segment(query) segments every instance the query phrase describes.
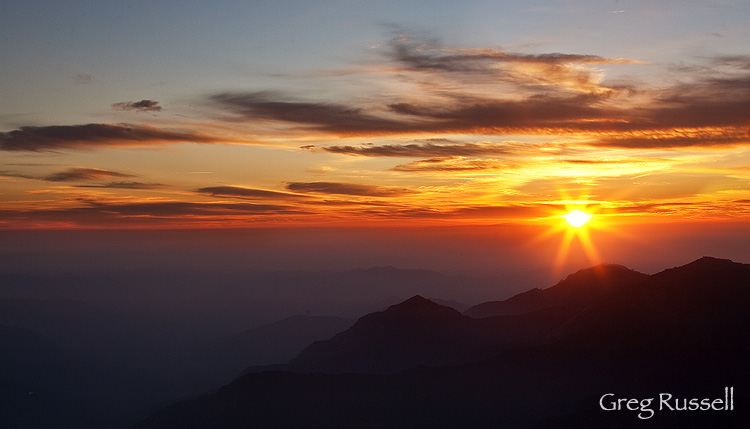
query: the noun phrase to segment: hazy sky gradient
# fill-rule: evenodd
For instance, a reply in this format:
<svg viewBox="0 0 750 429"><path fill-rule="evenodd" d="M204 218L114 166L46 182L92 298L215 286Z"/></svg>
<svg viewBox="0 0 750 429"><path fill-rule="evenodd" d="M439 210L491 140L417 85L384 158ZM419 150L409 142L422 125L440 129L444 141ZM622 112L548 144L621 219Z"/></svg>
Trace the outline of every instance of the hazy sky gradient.
<svg viewBox="0 0 750 429"><path fill-rule="evenodd" d="M599 229L627 233L627 224L694 221L742 225L750 219L750 40L749 1L694 1L374 2L338 1L216 2L0 2L1 63L0 108L0 228L179 228L311 226L418 226L519 223L554 227L567 210L579 206L597 215Z"/></svg>

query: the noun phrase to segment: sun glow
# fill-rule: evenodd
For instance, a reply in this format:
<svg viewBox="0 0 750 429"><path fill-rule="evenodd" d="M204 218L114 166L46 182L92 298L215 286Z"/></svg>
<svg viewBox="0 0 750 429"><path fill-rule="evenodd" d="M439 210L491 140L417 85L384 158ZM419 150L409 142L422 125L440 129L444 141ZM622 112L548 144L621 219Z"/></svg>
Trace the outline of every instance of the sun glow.
<svg viewBox="0 0 750 429"><path fill-rule="evenodd" d="M571 198L567 195L563 195L563 199L559 202L565 207L560 207L560 211L545 219L551 222L547 230L540 235L539 239L544 239L548 237L559 237L560 241L554 258L552 274L555 278L561 274L572 252L583 251L587 260L591 266L601 263L602 259L592 237L600 230L612 230L605 225L606 216L601 214L608 203L604 201L591 201L584 198Z"/></svg>
<svg viewBox="0 0 750 429"><path fill-rule="evenodd" d="M561 217L565 218L568 224L573 227L580 227L586 224L592 217L592 215L580 210L576 209Z"/></svg>

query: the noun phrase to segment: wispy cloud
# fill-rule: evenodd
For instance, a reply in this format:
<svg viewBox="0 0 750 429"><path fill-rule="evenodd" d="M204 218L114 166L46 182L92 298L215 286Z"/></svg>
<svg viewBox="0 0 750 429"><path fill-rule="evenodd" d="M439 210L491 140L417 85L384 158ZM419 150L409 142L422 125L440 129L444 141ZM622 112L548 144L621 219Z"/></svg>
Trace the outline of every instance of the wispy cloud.
<svg viewBox="0 0 750 429"><path fill-rule="evenodd" d="M169 186L170 192L144 192L166 186L150 179L119 171L86 167L71 168L39 164L16 164L18 171L0 171L6 183L14 182L18 210L0 208L0 222L44 220L64 222L191 222L319 219L476 220L491 222L549 216L561 207L552 203L565 194L601 202L601 214L700 215L725 211L736 217L747 212L746 146L750 145L750 56L726 56L698 59L699 64L672 66L670 79L648 85L623 77L616 85L606 80L600 68L640 67L637 61L584 54L511 52L498 48L470 49L447 46L436 41L397 36L380 52L379 63L361 64L347 72L346 80L371 79L378 83L359 92L344 88L316 99L316 92L228 91L202 96L212 117L179 117L181 128L169 128L177 120L141 114L144 124L89 123L80 125L28 126L0 133L0 150L34 152L183 143L245 143L248 135L261 144L309 149L262 180L249 171L242 179L224 177L219 164L193 165L178 170L216 173L208 184L242 183L247 185L197 186L194 177ZM159 101L146 99L112 104L112 109L139 112L160 111ZM24 189L12 178L42 181ZM272 153L233 147L251 157ZM166 196L181 195L187 201L160 201ZM341 75L320 75L314 79L341 79ZM263 188L276 179L281 187ZM135 194L147 194L149 200L141 200Z"/></svg>
<svg viewBox="0 0 750 429"><path fill-rule="evenodd" d="M16 172L12 171L0 171L0 177L10 177L14 178L31 179L35 179L37 180L42 178L31 175Z"/></svg>
<svg viewBox="0 0 750 429"><path fill-rule="evenodd" d="M201 203L178 201L134 202L113 203L109 202L89 201L84 206L57 208L12 209L0 209L0 222L19 222L23 223L44 222L61 222L65 224L75 223L85 227L94 224L109 225L119 223L131 224L136 220L139 224L184 222L189 223L204 220L241 219L245 218L307 214L304 210L280 205L241 203Z"/></svg>
<svg viewBox="0 0 750 429"><path fill-rule="evenodd" d="M70 169L43 177L43 180L56 182L65 181L97 180L116 178L123 178L136 177L132 175L108 170L93 168L70 168Z"/></svg>
<svg viewBox="0 0 750 429"><path fill-rule="evenodd" d="M718 127L708 127L704 128L677 128L657 130L623 131L618 133L599 137L593 145L614 148L647 149L672 149L677 148L731 146L750 144L750 129L746 130L739 127L722 128Z"/></svg>
<svg viewBox="0 0 750 429"><path fill-rule="evenodd" d="M160 106L158 101L145 99L144 100L113 103L111 108L114 110L132 110L140 112L149 111L161 111L162 107Z"/></svg>
<svg viewBox="0 0 750 429"><path fill-rule="evenodd" d="M40 151L70 148L91 149L96 147L149 145L182 142L213 143L250 135L262 142L278 142L278 133L284 130L311 138L382 136L428 134L437 140L403 144L389 143L376 146L358 146L335 144L322 148L325 152L352 155L432 158L446 156L494 156L503 153L503 146L495 144L438 142L441 137L454 134L586 136L591 146L621 148L666 148L745 145L750 138L750 56L721 56L705 59L701 68L679 66L673 84L655 88L632 82L607 83L596 66L632 64L638 68L638 60L574 53L533 53L511 52L495 48L474 49L447 46L436 41L398 35L380 52L386 61L369 69L383 79L399 81L414 91L370 93L364 98L317 100L289 93L270 91L230 91L209 95L207 101L220 110L232 138L228 139L190 130L177 130L130 124L96 124L45 126L26 126L0 134L0 151ZM157 100L143 99L112 104L115 110L156 111L162 109ZM363 67L352 72L367 75L368 67Z"/></svg>
<svg viewBox="0 0 750 429"><path fill-rule="evenodd" d="M118 178L128 178L137 177L135 175L97 168L76 167L46 175L35 175L20 173L9 171L0 171L0 176L11 177L52 182L66 182L95 181ZM75 185L81 187L123 188L136 189L143 189L164 186L160 184L151 184L129 181L115 181L107 184L99 184Z"/></svg>
<svg viewBox="0 0 750 429"><path fill-rule="evenodd" d="M594 122L599 122L602 129L612 112L599 109L593 105L599 101L599 96L581 95L565 97L541 96L518 100L501 100L461 95L457 94L437 104L426 104L414 102L400 102L386 105L381 112L368 112L362 108L355 108L341 104L288 101L271 99L275 94L263 93L225 93L212 97L231 112L248 120L271 120L308 126L310 130L341 135L379 135L425 133L454 133L471 132L488 134L533 133L551 129L562 130L591 129Z"/></svg>
<svg viewBox="0 0 750 429"><path fill-rule="evenodd" d="M87 188L121 189L145 190L156 189L166 186L158 183L147 183L132 181L116 181L102 184L97 184L75 185L76 187Z"/></svg>
<svg viewBox="0 0 750 429"><path fill-rule="evenodd" d="M229 204L219 203L200 203L176 201L174 202L152 202L109 204L98 205L86 209L96 212L106 211L112 213L120 215L172 216L193 215L217 215L263 213L281 213L291 211L288 207L277 205L242 203L233 203Z"/></svg>
<svg viewBox="0 0 750 429"><path fill-rule="evenodd" d="M254 199L258 198L261 199L270 198L277 199L297 198L304 197L298 194L288 193L258 189L234 186L217 186L215 187L205 187L197 189L195 192L202 194L205 194L217 197L228 197Z"/></svg>
<svg viewBox="0 0 750 429"><path fill-rule="evenodd" d="M538 54L516 53L491 48L477 49L449 47L434 40L415 39L405 34L399 34L390 41L390 49L387 54L390 58L408 70L479 75L523 86L553 86L562 89L585 92L608 92L613 89L600 86L600 78L597 72L588 65L641 63L636 60L619 58L611 59L595 55L583 54L549 53Z"/></svg>
<svg viewBox="0 0 750 429"><path fill-rule="evenodd" d="M78 73L73 76L73 79L74 83L81 85L85 85L93 83L96 80L93 75L92 75L88 73Z"/></svg>
<svg viewBox="0 0 750 429"><path fill-rule="evenodd" d="M416 161L410 163L398 165L392 169L395 171L408 172L427 172L431 173L454 172L491 171L496 171L508 169L516 163L507 162L491 159L466 159L462 157L456 157L454 158L435 158Z"/></svg>
<svg viewBox="0 0 750 429"><path fill-rule="evenodd" d="M286 185L286 189L297 192L305 192L320 194L331 194L376 197L393 197L411 194L415 192L407 189L369 185L332 182L291 182Z"/></svg>
<svg viewBox="0 0 750 429"><path fill-rule="evenodd" d="M425 142L421 143L412 143L400 145L393 144L374 146L375 145L353 146L330 146L321 148L325 151L332 153L373 157L443 157L466 156L498 155L507 153L508 149L505 145L486 143L442 143Z"/></svg>
<svg viewBox="0 0 750 429"><path fill-rule="evenodd" d="M431 134L436 137L452 134L587 136L586 143L593 146L619 148L670 148L748 144L750 137L750 56L724 56L706 59L704 68L682 72L686 77L674 78L674 84L656 88L622 80L615 85L606 83L596 65L632 64L636 68L640 61L586 54L508 52L498 49L473 49L449 47L433 40L422 40L400 35L394 38L383 53L388 66L379 66L381 75L404 80L418 89L400 94L369 95L366 100L318 101L301 100L293 95L276 92L227 92L214 95L211 100L224 110L245 121L275 122L301 132L334 135L339 137ZM322 148L325 152L351 155L421 157L497 155L503 147L478 144L411 143L368 146L334 145Z"/></svg>
<svg viewBox="0 0 750 429"><path fill-rule="evenodd" d="M278 93L263 92L222 93L212 96L212 100L232 113L249 120L266 119L308 125L320 131L349 134L385 134L403 132L410 132L418 124L412 124L404 120L394 120L367 113L363 109L352 107L342 104L318 102L290 101L286 100L284 96Z"/></svg>
<svg viewBox="0 0 750 429"><path fill-rule="evenodd" d="M533 134L548 130L579 129L588 129L595 123L605 125L613 112L598 108L597 104L603 100L601 96L587 94L561 97L541 95L522 99L510 100L463 96L456 95L446 104L401 103L389 105L392 110L402 115L408 115L430 124L430 128L444 132L474 132L506 134L510 133ZM429 131L429 129L416 129L413 131Z"/></svg>

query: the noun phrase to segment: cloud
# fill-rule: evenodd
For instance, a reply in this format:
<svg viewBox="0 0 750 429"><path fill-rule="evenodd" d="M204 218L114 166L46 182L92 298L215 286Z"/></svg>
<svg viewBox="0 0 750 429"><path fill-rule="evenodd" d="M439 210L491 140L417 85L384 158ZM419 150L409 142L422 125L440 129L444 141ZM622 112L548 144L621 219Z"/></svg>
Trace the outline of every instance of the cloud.
<svg viewBox="0 0 750 429"><path fill-rule="evenodd" d="M615 148L646 149L664 149L679 148L746 145L750 144L750 132L741 128L710 130L691 128L693 129L675 129L662 131L658 130L650 132L623 132L610 137L600 137L594 145Z"/></svg>
<svg viewBox="0 0 750 429"><path fill-rule="evenodd" d="M28 209L0 209L0 221L9 222L41 222L45 224L49 222L61 222L67 225L71 223L82 225L128 223L136 222L140 225L149 222L187 223L205 220L245 219L260 216L264 217L282 215L311 214L305 211L280 205L241 203L201 203L178 201L115 203L87 201L85 206L51 209L40 208Z"/></svg>
<svg viewBox="0 0 750 429"><path fill-rule="evenodd" d="M117 124L85 124L79 125L45 126L25 126L9 132L0 132L0 150L11 151L40 151L60 149L89 149L99 147L150 145L155 144L185 142L208 143L217 142L215 138L197 133L166 130L143 125Z"/></svg>
<svg viewBox="0 0 750 429"><path fill-rule="evenodd" d="M263 204L237 203L205 203L183 202L177 202L150 202L134 203L112 204L104 204L84 209L99 212L107 211L105 212L121 215L150 216L174 216L197 215L215 215L273 213L285 212L289 210L286 206Z"/></svg>
<svg viewBox="0 0 750 429"><path fill-rule="evenodd" d="M490 171L505 170L511 168L514 164L492 159L465 159L460 156L455 158L435 158L411 162L412 163L398 165L392 169L395 171L408 172L458 172L481 171Z"/></svg>
<svg viewBox="0 0 750 429"><path fill-rule="evenodd" d="M633 109L630 113L630 120L643 129L658 128L740 127L748 127L750 119L750 72L746 76L704 79L687 85L677 85L659 93L654 99L652 105L641 109Z"/></svg>
<svg viewBox="0 0 750 429"><path fill-rule="evenodd" d="M82 85L90 84L94 82L95 80L94 76L90 74L86 73L77 73L77 74L73 76L73 79L74 83Z"/></svg>
<svg viewBox="0 0 750 429"><path fill-rule="evenodd" d="M536 95L514 99L498 99L447 92L441 101L416 101L389 103L380 111L349 107L344 104L297 102L272 99L273 93L223 94L214 98L228 108L247 119L275 120L315 131L345 136L431 133L435 134L464 133L506 135L588 135L593 146L620 147L666 148L747 144L750 133L750 76L743 77L702 80L689 89L679 86L654 93L651 103L639 106L630 105L619 96L613 99L610 94ZM504 146L479 143L439 144L427 142L373 146L336 145L322 148L325 152L364 156L425 157L498 155L505 150Z"/></svg>
<svg viewBox="0 0 750 429"><path fill-rule="evenodd" d="M286 189L297 192L306 192L324 194L355 195L356 196L382 197L389 197L400 196L415 193L406 189L357 184L353 184L333 182L291 182L286 185Z"/></svg>
<svg viewBox="0 0 750 429"><path fill-rule="evenodd" d="M317 103L283 100L280 94L266 92L240 93L219 93L211 97L213 101L218 102L221 106L242 117L255 120L262 119L309 125L321 131L349 134L366 134L370 133L383 134L402 132L408 132L415 126L406 121L393 120L365 113L363 109L332 103Z"/></svg>
<svg viewBox="0 0 750 429"><path fill-rule="evenodd" d="M198 189L195 192L218 197L256 198L297 198L301 197L300 195L288 193L249 188L233 186L219 186L215 187L206 187Z"/></svg>
<svg viewBox="0 0 750 429"><path fill-rule="evenodd" d="M313 130L341 135L376 135L420 133L476 132L483 133L530 133L533 129L552 128L591 128L592 122L607 119L613 112L593 107L602 97L589 95L580 95L565 97L538 96L516 100L502 100L458 95L437 104L426 104L401 102L387 105L383 111L391 116L385 118L383 113L368 113L362 108L355 108L340 104L284 101L270 98L278 95L267 93L225 93L212 97L224 107L249 120L271 120L309 126Z"/></svg>
<svg viewBox="0 0 750 429"><path fill-rule="evenodd" d="M159 101L145 99L135 102L131 101L125 102L120 102L112 104L112 110L134 110L139 112L146 111L161 111L163 107L159 106Z"/></svg>
<svg viewBox="0 0 750 429"><path fill-rule="evenodd" d="M47 181L52 182L63 182L97 180L103 180L115 178L126 178L137 177L133 175L108 170L93 168L77 168L69 168L69 169L44 176L38 176L6 171L0 171L0 176L9 177L14 177L26 179ZM162 184L135 182L131 181L116 181L104 184L74 185L77 187L102 188L139 189L151 189L163 186Z"/></svg>
<svg viewBox="0 0 750 429"><path fill-rule="evenodd" d="M614 109L601 109L598 105L604 97L593 95L581 95L562 97L539 95L517 100L502 100L477 97L457 96L449 103L442 103L438 105L427 105L415 103L401 103L389 105L394 112L422 119L424 123L430 123L432 129L439 129L444 132L468 132L472 131L504 133L514 132L523 133L535 133L534 130L555 129L590 129L595 123L602 127L614 112ZM429 131L428 128L414 131Z"/></svg>
<svg viewBox="0 0 750 429"><path fill-rule="evenodd" d="M526 63L559 64L581 63L586 64L615 64L642 63L639 61L620 58L615 60L595 55L554 53L536 54L515 53L489 48L482 49L464 48L455 48L444 45L435 40L422 40L413 38L404 34L398 34L388 43L391 49L387 54L400 63L414 69L431 69L451 72L484 71L493 70L492 65L498 63Z"/></svg>
<svg viewBox="0 0 750 429"><path fill-rule="evenodd" d="M504 154L508 152L507 146L486 143L437 144L429 142L423 143L414 143L399 145L394 144L375 146L370 145L364 146L331 146L321 148L325 151L332 153L373 157L439 157L472 156L493 155Z"/></svg>
<svg viewBox="0 0 750 429"><path fill-rule="evenodd" d="M43 177L43 180L56 182L63 181L97 180L113 178L122 178L135 177L133 175L95 168L70 168L70 169Z"/></svg>
<svg viewBox="0 0 750 429"><path fill-rule="evenodd" d="M614 85L605 85L599 72L594 66L604 64L636 64L640 61L585 54L551 53L538 54L509 52L498 49L468 49L449 47L432 40L421 40L399 35L393 39L385 53L388 64L377 69L379 75L391 73L394 79L414 84L418 90L378 97L370 94L363 102L327 102L305 101L276 92L228 92L214 95L211 101L250 123L269 121L285 123L296 132L332 134L342 137L423 134L551 135L587 137L577 145L619 148L665 148L746 145L750 135L750 56L724 56L708 59L706 66L689 69L690 76L677 78L671 86L652 88L624 81ZM504 153L503 146L471 143L459 144L426 142L372 146L335 145L326 147L307 145L308 149L349 155L433 158L457 156L493 156Z"/></svg>
<svg viewBox="0 0 750 429"><path fill-rule="evenodd" d="M508 204L504 205L475 205L452 207L420 207L406 208L394 207L370 210L367 214L389 218L426 219L487 219L495 221L536 218L549 216L556 211L561 211L563 206L548 204Z"/></svg>
<svg viewBox="0 0 750 429"><path fill-rule="evenodd" d="M684 203L686 202L660 202L656 203L640 203L616 206L602 210L603 213L629 214L635 213L656 213L679 212L687 208L704 204L700 202Z"/></svg>
<svg viewBox="0 0 750 429"><path fill-rule="evenodd" d="M38 177L10 171L0 171L0 176L5 177L19 178L28 179L38 179Z"/></svg>
<svg viewBox="0 0 750 429"><path fill-rule="evenodd" d="M712 64L719 66L727 66L735 68L742 70L750 71L750 55L729 55L725 56L718 56L712 59Z"/></svg>
<svg viewBox="0 0 750 429"><path fill-rule="evenodd" d="M457 209L451 212L451 215L460 217L477 218L504 219L527 219L537 217L549 216L552 210L561 210L563 207L547 204L525 205L513 205L483 206L474 206Z"/></svg>
<svg viewBox="0 0 750 429"><path fill-rule="evenodd" d="M603 87L600 83L600 73L590 66L602 64L630 64L642 62L623 58L611 59L595 55L555 53L533 54L508 52L493 48L477 49L455 48L444 45L434 40L426 40L415 39L403 34L399 34L391 40L387 54L391 60L407 70L444 74L470 74L475 78L489 78L514 84L520 86L551 86L558 90L569 90L592 93L599 92L611 92L613 88Z"/></svg>
<svg viewBox="0 0 750 429"><path fill-rule="evenodd" d="M135 189L143 190L154 189L159 188L164 186L163 184L155 183L148 183L129 181L119 181L115 182L110 182L105 184L85 185L75 185L76 187L87 188L95 188L118 189Z"/></svg>
<svg viewBox="0 0 750 429"><path fill-rule="evenodd" d="M662 163L667 162L667 159L653 158L641 158L629 157L625 159L559 159L555 162L580 165L618 165L640 163Z"/></svg>

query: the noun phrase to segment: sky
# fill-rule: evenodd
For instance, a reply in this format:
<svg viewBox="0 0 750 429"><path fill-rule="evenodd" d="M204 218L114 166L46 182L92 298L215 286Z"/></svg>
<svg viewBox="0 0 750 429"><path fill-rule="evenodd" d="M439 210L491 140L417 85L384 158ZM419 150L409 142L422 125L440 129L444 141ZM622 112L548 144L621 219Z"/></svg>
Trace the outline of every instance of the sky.
<svg viewBox="0 0 750 429"><path fill-rule="evenodd" d="M672 237L722 237L727 246L711 246L735 260L749 254L750 196L750 1L330 1L105 2L0 1L0 6L0 230L275 228L383 228L450 228L501 225L535 229L523 240L500 235L499 241L533 243L554 237L560 244L554 259L560 261L574 241L591 261L623 257L604 236L641 237L669 230ZM561 215L578 208L595 216L585 231L566 232Z"/></svg>

